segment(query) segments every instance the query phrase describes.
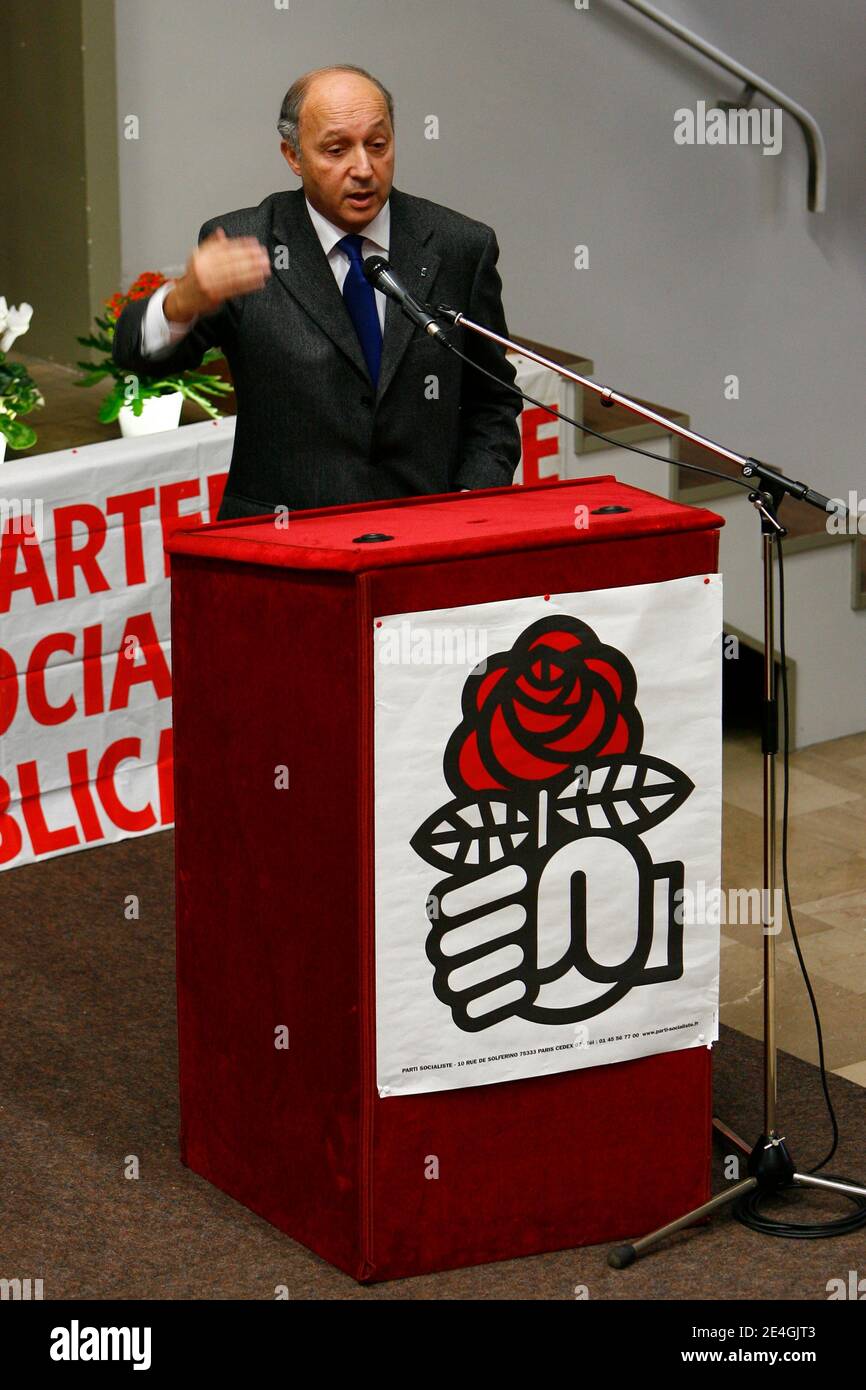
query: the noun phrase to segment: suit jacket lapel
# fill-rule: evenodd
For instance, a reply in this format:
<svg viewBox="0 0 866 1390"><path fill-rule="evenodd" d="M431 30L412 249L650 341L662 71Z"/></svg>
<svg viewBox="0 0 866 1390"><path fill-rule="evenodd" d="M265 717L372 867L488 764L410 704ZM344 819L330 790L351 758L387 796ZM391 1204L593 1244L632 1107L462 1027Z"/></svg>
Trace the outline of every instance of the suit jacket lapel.
<svg viewBox="0 0 866 1390"><path fill-rule="evenodd" d="M285 192L275 202L270 251L273 271L285 287L366 379L369 385L370 379L357 334L308 213L302 189Z"/></svg>
<svg viewBox="0 0 866 1390"><path fill-rule="evenodd" d="M280 194L275 202L270 249L273 271L280 281L365 378L370 381L358 336L308 213L302 188ZM441 258L425 247L432 231L407 195L392 187L390 198L391 214L389 260L411 295L420 300L428 300ZM376 398L378 403L393 378L415 327L391 299L387 301L382 355Z"/></svg>
<svg viewBox="0 0 866 1390"><path fill-rule="evenodd" d="M418 213L415 206L403 193L392 187L390 198L391 214L389 261L410 294L421 302L428 299L441 258L426 246L432 230ZM415 327L392 299L387 300L382 356L377 391L377 403L387 389L405 352Z"/></svg>

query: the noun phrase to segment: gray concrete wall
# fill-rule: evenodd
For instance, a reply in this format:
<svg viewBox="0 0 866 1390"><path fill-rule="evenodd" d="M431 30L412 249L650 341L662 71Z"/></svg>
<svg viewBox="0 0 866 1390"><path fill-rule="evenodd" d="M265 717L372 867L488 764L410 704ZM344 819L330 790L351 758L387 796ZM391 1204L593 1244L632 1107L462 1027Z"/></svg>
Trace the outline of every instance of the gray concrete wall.
<svg viewBox="0 0 866 1390"><path fill-rule="evenodd" d="M0 148L0 291L10 303L30 302L34 309L31 328L16 350L69 363L81 354L74 337L87 331L90 317L116 286L120 271L119 249L113 0L5 0L0 10L0 52L3 56L2 102L3 114Z"/></svg>
<svg viewBox="0 0 866 1390"><path fill-rule="evenodd" d="M594 357L601 380L690 412L695 428L767 459L835 496L864 483L863 327L865 302L862 254L866 176L864 164L866 7L851 0L771 0L657 0L662 7L765 75L814 112L824 128L830 157L829 212L820 218L806 211L806 155L799 128L785 117L782 152L774 158L748 147L679 147L673 140L675 109L738 94L738 84L658 31L618 0L590 0L586 11L569 0L291 0L286 10L266 0L116 0L119 117L138 115L140 139L119 138L124 276L181 265L203 219L296 183L280 156L274 123L283 92L300 71L335 60L371 67L394 92L397 109L397 185L491 222L499 234L510 324L517 332ZM589 269L573 269L573 247L589 247ZM723 379L739 376L740 400L725 400ZM425 139L427 116L439 116L439 140Z"/></svg>

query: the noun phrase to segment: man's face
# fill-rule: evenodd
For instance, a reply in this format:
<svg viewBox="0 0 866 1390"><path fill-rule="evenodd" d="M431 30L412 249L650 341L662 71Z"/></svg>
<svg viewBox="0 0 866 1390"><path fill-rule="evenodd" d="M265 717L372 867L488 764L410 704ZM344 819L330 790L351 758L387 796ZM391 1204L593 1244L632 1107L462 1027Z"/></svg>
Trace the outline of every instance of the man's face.
<svg viewBox="0 0 866 1390"><path fill-rule="evenodd" d="M358 232L373 220L389 197L393 180L394 137L384 97L372 83L353 74L333 73L314 79L302 103L299 137L299 155L283 141L280 149L293 171L301 177L305 194L312 206L346 232Z"/></svg>

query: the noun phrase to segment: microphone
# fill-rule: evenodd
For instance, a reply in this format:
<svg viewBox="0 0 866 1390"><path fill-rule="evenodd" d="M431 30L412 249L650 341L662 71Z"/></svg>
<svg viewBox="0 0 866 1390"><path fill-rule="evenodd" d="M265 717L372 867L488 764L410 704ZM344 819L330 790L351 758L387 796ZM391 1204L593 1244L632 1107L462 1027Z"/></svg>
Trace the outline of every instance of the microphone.
<svg viewBox="0 0 866 1390"><path fill-rule="evenodd" d="M365 277L371 285L395 301L407 317L432 336L438 336L444 331L432 315L416 300L411 296L387 260L383 256L374 255L365 259L363 266Z"/></svg>

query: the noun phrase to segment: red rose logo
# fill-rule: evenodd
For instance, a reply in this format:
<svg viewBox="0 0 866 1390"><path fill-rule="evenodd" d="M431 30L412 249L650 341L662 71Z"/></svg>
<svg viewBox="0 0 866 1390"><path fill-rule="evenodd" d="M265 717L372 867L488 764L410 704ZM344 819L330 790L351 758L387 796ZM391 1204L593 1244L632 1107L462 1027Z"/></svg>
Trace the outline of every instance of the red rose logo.
<svg viewBox="0 0 866 1390"><path fill-rule="evenodd" d="M569 780L577 764L588 764L598 758L637 753L642 745L643 725L635 705L636 676L630 663L620 650L602 644L590 626L569 616L554 616L530 625L510 651L490 657L484 670L471 674L463 689L463 719L449 741L443 762L446 778L453 792L541 787L558 779Z"/></svg>
<svg viewBox="0 0 866 1390"><path fill-rule="evenodd" d="M695 787L679 767L642 751L643 725L636 707L637 678L624 652L601 643L590 626L571 616L552 616L533 623L512 645L475 669L463 683L462 720L447 742L442 768L454 798L431 811L409 841L416 854L445 875L428 896L425 951L433 970L432 991L461 1030L474 1034L513 1017L540 1024L573 1024L602 1014L637 987L680 978L683 972L683 928L673 908L685 880L682 860L655 863L641 836L677 811ZM591 909L600 891L607 904L621 894L622 913L636 913L617 964L593 956ZM659 884L667 885L668 921L657 929L655 896ZM595 893L586 889L589 862L602 877ZM585 856L575 842L591 839Z"/></svg>

